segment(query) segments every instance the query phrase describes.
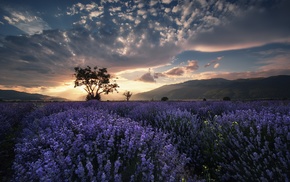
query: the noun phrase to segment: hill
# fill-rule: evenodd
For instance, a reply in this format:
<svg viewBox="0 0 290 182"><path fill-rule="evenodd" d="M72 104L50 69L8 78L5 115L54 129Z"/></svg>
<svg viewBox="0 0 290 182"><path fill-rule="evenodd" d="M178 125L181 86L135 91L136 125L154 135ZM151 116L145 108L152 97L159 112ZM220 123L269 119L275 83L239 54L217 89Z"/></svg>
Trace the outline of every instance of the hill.
<svg viewBox="0 0 290 182"><path fill-rule="evenodd" d="M281 99L290 98L290 76L284 75L281 75L264 78L241 79L233 80L228 80L220 78L209 79L205 80L192 80L177 84L166 85L156 89L150 91L137 94L132 99L147 100L153 99L155 100L159 100L163 97L167 97L171 100L193 100L206 98L207 99L221 100L222 98L227 96L234 100L245 100L268 99Z"/></svg>
<svg viewBox="0 0 290 182"><path fill-rule="evenodd" d="M67 101L67 99L57 97L53 97L45 95L37 94L32 94L24 92L20 92L13 90L0 90L0 100L5 101Z"/></svg>

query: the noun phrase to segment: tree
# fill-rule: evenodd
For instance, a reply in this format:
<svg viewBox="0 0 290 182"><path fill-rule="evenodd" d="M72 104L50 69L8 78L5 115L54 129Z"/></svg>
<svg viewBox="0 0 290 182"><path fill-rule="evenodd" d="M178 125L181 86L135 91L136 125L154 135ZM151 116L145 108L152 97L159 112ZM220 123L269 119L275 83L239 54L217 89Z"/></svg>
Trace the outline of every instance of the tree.
<svg viewBox="0 0 290 182"><path fill-rule="evenodd" d="M107 94L112 93L115 89L116 93L119 86L115 83L110 83L110 81L111 75L107 73L107 68L99 68L95 67L94 66L93 71L89 65L85 68L75 67L75 72L74 76L76 77L75 84L74 88L85 85L84 86L86 87L84 89L88 94L86 99L89 100L93 99L100 100L101 98L101 94Z"/></svg>
<svg viewBox="0 0 290 182"><path fill-rule="evenodd" d="M163 97L162 96L161 101L168 101L169 100L168 97Z"/></svg>
<svg viewBox="0 0 290 182"><path fill-rule="evenodd" d="M225 101L230 101L231 99L231 98L227 96L222 99Z"/></svg>
<svg viewBox="0 0 290 182"><path fill-rule="evenodd" d="M122 94L125 96L127 101L129 101L129 100L133 93L129 91L126 91Z"/></svg>

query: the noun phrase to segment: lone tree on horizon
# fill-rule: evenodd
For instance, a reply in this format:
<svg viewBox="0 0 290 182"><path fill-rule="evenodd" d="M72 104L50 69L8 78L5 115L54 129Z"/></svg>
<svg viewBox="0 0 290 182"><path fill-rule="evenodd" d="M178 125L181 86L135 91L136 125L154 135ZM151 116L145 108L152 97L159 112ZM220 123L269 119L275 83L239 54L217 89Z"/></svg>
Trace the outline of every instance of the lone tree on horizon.
<svg viewBox="0 0 290 182"><path fill-rule="evenodd" d="M115 83L110 83L110 81L111 75L107 73L107 68L98 68L96 65L93 69L89 66L85 67L87 68L76 67L74 68L75 72L74 76L76 77L74 89L75 87L84 85L85 86L84 90L88 93L86 100L93 100L91 99L101 100L101 94L107 94L112 93L115 89L116 93L119 86Z"/></svg>
<svg viewBox="0 0 290 182"><path fill-rule="evenodd" d="M230 101L232 99L230 97L226 96L227 97L223 97L223 101Z"/></svg>
<svg viewBox="0 0 290 182"><path fill-rule="evenodd" d="M126 98L126 99L128 102L130 98L133 94L133 93L129 91L125 91L123 94Z"/></svg>
<svg viewBox="0 0 290 182"><path fill-rule="evenodd" d="M168 101L170 99L167 97L163 97L162 96L161 101Z"/></svg>

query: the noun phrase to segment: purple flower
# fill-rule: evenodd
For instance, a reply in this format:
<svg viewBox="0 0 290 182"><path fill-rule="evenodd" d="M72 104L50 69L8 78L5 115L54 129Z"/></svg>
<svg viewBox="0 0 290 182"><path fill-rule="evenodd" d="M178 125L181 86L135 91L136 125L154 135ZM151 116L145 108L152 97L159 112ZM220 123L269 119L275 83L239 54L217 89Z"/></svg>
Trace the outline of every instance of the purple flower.
<svg viewBox="0 0 290 182"><path fill-rule="evenodd" d="M252 181L256 179L268 180L280 178L282 181L289 178L288 172L290 155L289 150L290 130L290 105L280 106L278 102L179 102L170 103L154 102L131 102L127 103L101 102L86 102L84 103L60 103L48 104L30 113L23 121L23 131L15 146L16 155L13 165L15 173L13 178L15 182L21 179L25 181L138 181L177 181L186 180L201 181L209 176L217 181ZM11 127L5 123L5 127Z"/></svg>
<svg viewBox="0 0 290 182"><path fill-rule="evenodd" d="M290 141L290 130L287 134L287 140Z"/></svg>
<svg viewBox="0 0 290 182"><path fill-rule="evenodd" d="M87 161L86 166L87 171L88 169L88 176L93 177L94 175L94 171L93 166L91 162L92 161Z"/></svg>
<svg viewBox="0 0 290 182"><path fill-rule="evenodd" d="M83 166L81 162L79 162L77 166L77 170L76 168L75 172L78 176L79 178L83 178L85 174L85 171Z"/></svg>
<svg viewBox="0 0 290 182"><path fill-rule="evenodd" d="M116 176L118 172L121 165L122 165L119 159L115 161L114 166L114 172Z"/></svg>

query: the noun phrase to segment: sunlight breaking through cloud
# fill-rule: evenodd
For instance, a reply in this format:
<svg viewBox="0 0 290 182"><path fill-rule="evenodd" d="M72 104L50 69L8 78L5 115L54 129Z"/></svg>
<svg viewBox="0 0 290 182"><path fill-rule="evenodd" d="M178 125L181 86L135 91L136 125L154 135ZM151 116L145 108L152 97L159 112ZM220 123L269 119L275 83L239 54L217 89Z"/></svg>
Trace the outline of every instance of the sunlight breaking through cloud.
<svg viewBox="0 0 290 182"><path fill-rule="evenodd" d="M2 0L0 10L0 70L1 74L0 85L5 86L17 85L30 88L41 86L60 86L71 78L73 67L78 66L95 65L107 68L113 74L117 73L131 81L166 84L173 80L182 81L193 79L195 74L200 75L213 72L221 76L228 77L226 73L242 76L239 72L250 76L265 74L272 70L276 73L284 73L289 63L289 54L290 30L289 13L288 8L290 4L288 0L262 1L257 0L249 1L232 1L224 0L212 1L200 0L192 1L188 0L176 1L169 0L131 1L104 0L92 2L81 1L76 3L70 1L61 3L57 1L28 3ZM142 72L138 71L125 75L126 70L136 70L139 69L147 70ZM278 49L283 50L279 52L272 51ZM172 57L179 57L173 61ZM147 71L151 67L151 73Z"/></svg>

